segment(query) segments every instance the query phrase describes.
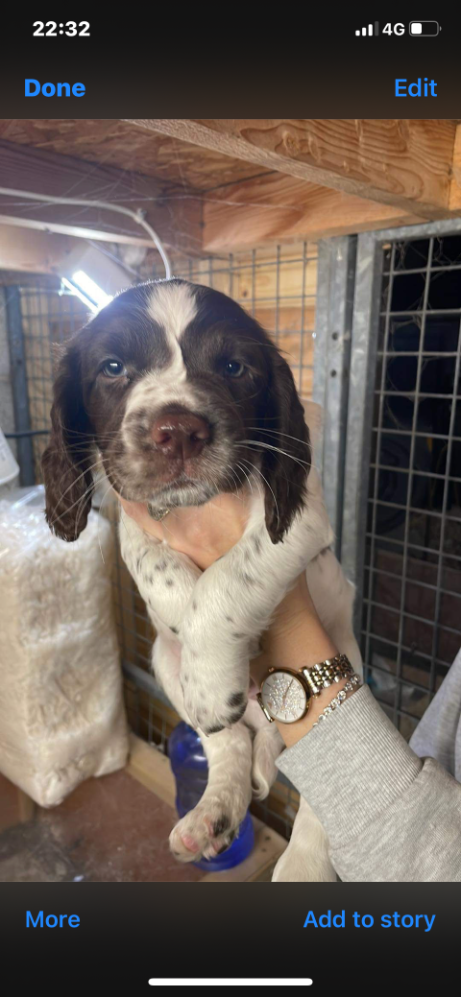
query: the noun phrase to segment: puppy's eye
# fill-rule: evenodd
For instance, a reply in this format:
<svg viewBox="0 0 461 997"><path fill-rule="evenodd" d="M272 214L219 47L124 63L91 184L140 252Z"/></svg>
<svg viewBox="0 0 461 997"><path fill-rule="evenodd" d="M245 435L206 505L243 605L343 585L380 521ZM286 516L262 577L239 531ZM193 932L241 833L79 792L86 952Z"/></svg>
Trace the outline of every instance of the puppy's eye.
<svg viewBox="0 0 461 997"><path fill-rule="evenodd" d="M237 361L232 360L227 362L224 366L224 372L228 377L237 378L243 375L245 368L243 364Z"/></svg>
<svg viewBox="0 0 461 997"><path fill-rule="evenodd" d="M106 376L113 378L121 377L126 374L126 369L124 365L121 361L114 359L107 359L101 369L102 373Z"/></svg>

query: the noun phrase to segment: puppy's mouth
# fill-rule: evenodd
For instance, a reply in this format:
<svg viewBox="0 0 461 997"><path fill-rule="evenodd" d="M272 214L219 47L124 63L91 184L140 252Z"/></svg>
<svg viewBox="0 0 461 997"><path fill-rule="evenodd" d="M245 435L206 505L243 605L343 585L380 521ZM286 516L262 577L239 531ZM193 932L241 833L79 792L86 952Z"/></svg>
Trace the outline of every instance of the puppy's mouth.
<svg viewBox="0 0 461 997"><path fill-rule="evenodd" d="M122 434L122 446L118 453L108 450L106 463L112 465L114 477L122 483L122 495L132 501L148 503L152 508L160 510L167 508L202 505L220 493L238 491L249 477L251 455L247 454L242 444L244 440L244 429L236 426L229 413L218 419L215 413L191 412L178 405L171 405L153 419L129 419Z"/></svg>
<svg viewBox="0 0 461 997"><path fill-rule="evenodd" d="M207 474L206 469L196 469L196 474L192 477L184 467L165 476L157 474L149 479L147 475L143 475L141 480L136 481L130 476L125 476L125 481L121 487L116 486L116 490L125 498L132 501L146 503L153 518L161 518L163 511L181 507L203 505L219 494L235 492L245 484L246 476L230 466L222 466L212 474Z"/></svg>
<svg viewBox="0 0 461 997"><path fill-rule="evenodd" d="M201 475L191 476L184 467L182 470L168 474L156 476L154 486L150 492L151 499L159 497L164 493L169 492L176 492L180 493L185 490L191 490L195 489L200 490L205 486L210 485L205 476L202 480Z"/></svg>
<svg viewBox="0 0 461 997"><path fill-rule="evenodd" d="M214 498L222 489L219 484L204 480L192 480L184 476L153 490L145 500L150 514L154 519L161 518L165 512L175 508L190 506L200 506Z"/></svg>

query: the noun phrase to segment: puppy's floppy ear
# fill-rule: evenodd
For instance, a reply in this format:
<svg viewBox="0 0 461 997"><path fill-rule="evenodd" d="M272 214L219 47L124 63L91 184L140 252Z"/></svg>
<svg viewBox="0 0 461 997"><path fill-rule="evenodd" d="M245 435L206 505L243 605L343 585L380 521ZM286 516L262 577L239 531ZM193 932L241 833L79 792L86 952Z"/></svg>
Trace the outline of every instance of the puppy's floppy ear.
<svg viewBox="0 0 461 997"><path fill-rule="evenodd" d="M261 468L264 477L266 526L273 544L280 542L292 523L294 517L301 508L305 497L307 476L310 468L311 452L309 433L304 417L304 411L296 390L292 373L286 361L274 350L272 354L272 373L265 413L264 432L259 435L263 453Z"/></svg>
<svg viewBox="0 0 461 997"><path fill-rule="evenodd" d="M42 470L45 484L46 506L45 516L51 530L60 538L70 542L76 540L86 525L91 505L92 486L91 463L92 444L89 421L84 410L81 387L80 355L77 347L70 345L61 356L53 390L54 399L51 411L52 430L49 443L42 457Z"/></svg>

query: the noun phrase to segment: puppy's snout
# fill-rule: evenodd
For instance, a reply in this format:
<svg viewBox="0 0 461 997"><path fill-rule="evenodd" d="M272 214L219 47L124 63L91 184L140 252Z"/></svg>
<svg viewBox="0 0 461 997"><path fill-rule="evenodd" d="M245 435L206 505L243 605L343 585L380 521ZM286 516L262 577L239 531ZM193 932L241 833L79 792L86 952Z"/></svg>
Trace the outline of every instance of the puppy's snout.
<svg viewBox="0 0 461 997"><path fill-rule="evenodd" d="M173 414L164 415L156 419L152 428L152 438L157 448L166 456L177 458L181 456L183 460L199 455L211 437L211 429L207 420L192 414Z"/></svg>

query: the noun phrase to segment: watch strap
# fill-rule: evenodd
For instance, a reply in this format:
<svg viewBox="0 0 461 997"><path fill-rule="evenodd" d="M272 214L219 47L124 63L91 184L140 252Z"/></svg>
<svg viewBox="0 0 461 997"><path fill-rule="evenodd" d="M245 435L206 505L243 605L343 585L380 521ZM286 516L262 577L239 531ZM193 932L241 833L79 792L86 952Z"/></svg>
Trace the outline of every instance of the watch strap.
<svg viewBox="0 0 461 997"><path fill-rule="evenodd" d="M353 668L347 656L343 654L339 654L334 657L318 663L308 668L306 667L299 670L305 679L313 696L318 696L323 689L330 687L333 683L337 683L343 679L353 674Z"/></svg>

